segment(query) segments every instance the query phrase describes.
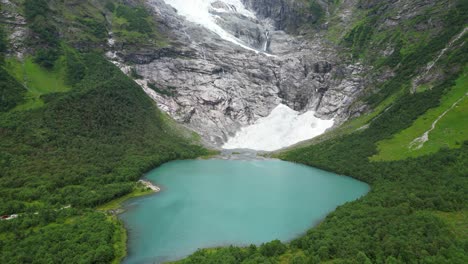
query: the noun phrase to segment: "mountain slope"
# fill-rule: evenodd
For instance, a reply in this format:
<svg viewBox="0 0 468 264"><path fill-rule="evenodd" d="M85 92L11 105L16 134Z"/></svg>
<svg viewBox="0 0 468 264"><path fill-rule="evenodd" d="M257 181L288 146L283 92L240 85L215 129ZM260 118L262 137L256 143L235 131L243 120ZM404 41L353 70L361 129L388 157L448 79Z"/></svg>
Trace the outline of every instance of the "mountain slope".
<svg viewBox="0 0 468 264"><path fill-rule="evenodd" d="M0 215L20 214L17 219L0 221L0 263L107 263L122 257L121 247L126 243L122 239L123 226L112 216L95 210L96 206L143 188L135 183L144 172L164 162L175 159L193 158L205 154L206 150L197 145L196 137L178 126L157 108L154 103L137 84L104 58L102 50L76 49L69 45L80 46L61 33L54 21L68 18L50 8L62 8L64 4L50 5L45 1L33 1L8 6L21 15L24 6L27 20L25 41L17 51L23 52L20 59L10 55L3 62L4 48L0 70ZM15 49L17 38L6 42L8 49ZM18 29L7 24L3 27L7 33ZM82 2L94 12L99 14L99 9ZM61 37L53 41L50 34ZM45 16L49 17L48 21L43 20Z"/></svg>

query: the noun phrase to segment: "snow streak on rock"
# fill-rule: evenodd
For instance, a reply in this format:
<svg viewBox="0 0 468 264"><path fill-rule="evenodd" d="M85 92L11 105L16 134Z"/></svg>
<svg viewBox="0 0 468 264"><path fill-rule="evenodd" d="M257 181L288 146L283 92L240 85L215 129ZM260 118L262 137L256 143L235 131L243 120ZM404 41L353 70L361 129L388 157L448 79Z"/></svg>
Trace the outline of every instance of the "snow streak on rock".
<svg viewBox="0 0 468 264"><path fill-rule="evenodd" d="M184 16L188 21L199 24L213 32L225 40L233 43L251 51L258 52L258 51L246 45L234 36L229 33L216 23L216 12L229 12L238 13L247 17L255 18L255 15L250 11L246 9L241 0L224 0L220 1L216 0L163 0L168 4L175 8L180 16Z"/></svg>

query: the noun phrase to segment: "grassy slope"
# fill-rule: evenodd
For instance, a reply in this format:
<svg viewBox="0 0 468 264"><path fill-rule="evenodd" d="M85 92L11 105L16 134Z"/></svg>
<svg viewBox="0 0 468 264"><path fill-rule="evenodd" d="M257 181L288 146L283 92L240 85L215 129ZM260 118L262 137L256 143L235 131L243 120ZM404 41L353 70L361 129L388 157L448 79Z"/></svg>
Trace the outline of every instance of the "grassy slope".
<svg viewBox="0 0 468 264"><path fill-rule="evenodd" d="M63 65L58 64L56 68L50 71L42 68L34 62L32 58L28 58L21 62L15 59L11 58L7 60L5 68L11 75L27 89L26 100L24 104L17 106L17 110L25 110L32 109L44 106L44 102L39 98L43 95L51 93L64 92L69 91L70 87L64 83L65 74Z"/></svg>
<svg viewBox="0 0 468 264"><path fill-rule="evenodd" d="M466 95L468 92L468 77L466 69L465 73L457 79L456 84L442 97L440 105L435 108L431 109L417 119L412 126L404 130L397 134L392 138L378 142L378 147L379 153L370 158L374 161L391 160L397 160L435 153L443 147L452 148L461 146L462 142L468 140L468 99ZM420 149L411 148L410 146L412 141L430 129L434 121L441 115L452 107L460 98L464 98L438 122L434 130L429 133L429 141Z"/></svg>

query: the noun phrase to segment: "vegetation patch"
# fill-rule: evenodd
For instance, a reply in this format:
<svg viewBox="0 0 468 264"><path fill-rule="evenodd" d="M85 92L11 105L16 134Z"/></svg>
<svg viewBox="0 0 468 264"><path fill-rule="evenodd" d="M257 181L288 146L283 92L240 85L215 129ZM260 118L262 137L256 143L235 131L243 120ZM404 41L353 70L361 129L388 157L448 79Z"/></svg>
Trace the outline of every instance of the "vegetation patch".
<svg viewBox="0 0 468 264"><path fill-rule="evenodd" d="M0 112L5 112L23 103L24 103L24 96L26 89L11 76L7 71L0 67Z"/></svg>
<svg viewBox="0 0 468 264"><path fill-rule="evenodd" d="M8 221L2 221L0 224L0 232L6 235L5 238L0 240L2 246L0 252L0 259L2 263L110 263L114 257L114 252L112 248L112 240L115 229L115 225L109 221L104 214L87 210L83 211L72 209L58 211L50 210L42 210L37 214L30 213L25 214L14 220Z"/></svg>
<svg viewBox="0 0 468 264"><path fill-rule="evenodd" d="M456 237L460 239L466 243L468 242L468 211L466 210L461 210L463 211L451 212L444 212L438 211L433 213L440 218L446 223L447 223L452 232Z"/></svg>
<svg viewBox="0 0 468 264"><path fill-rule="evenodd" d="M127 5L121 4L108 3L105 7L113 13L112 24L112 30L119 41L130 44L144 44L155 45L158 47L162 47L167 45L167 39L158 31L158 27L154 22L153 18L144 6L137 6L131 7Z"/></svg>
<svg viewBox="0 0 468 264"><path fill-rule="evenodd" d="M4 31L4 29L2 25L0 25L0 64L3 63L4 57L5 57L5 53L7 49L7 44L8 44L6 39L6 35ZM1 7L0 10L1 12Z"/></svg>
<svg viewBox="0 0 468 264"><path fill-rule="evenodd" d="M29 27L33 33L29 40L36 47L36 51L34 59L35 62L46 68L52 68L60 55L61 51L60 49L59 32L52 19L50 19L52 13L46 0L24 0L24 13Z"/></svg>
<svg viewBox="0 0 468 264"><path fill-rule="evenodd" d="M124 202L125 202L133 198L135 198L155 193L150 189L139 183L137 183L134 188L132 192L128 194L113 200L105 204L101 205L100 205L96 208L101 211L108 211L112 210L116 211L122 208Z"/></svg>
<svg viewBox="0 0 468 264"><path fill-rule="evenodd" d="M173 97L177 95L177 92L176 87L169 86L165 89L161 89L156 86L156 84L152 83L148 83L148 87L159 94L171 97Z"/></svg>
<svg viewBox="0 0 468 264"><path fill-rule="evenodd" d="M114 258L111 263L113 264L117 264L121 263L124 258L126 257L127 253L127 242L128 238L127 231L125 228L124 224L119 220L117 216L113 215L108 217L109 221L110 221L114 224L115 228L114 234L113 237L113 248L115 253L114 254Z"/></svg>
<svg viewBox="0 0 468 264"><path fill-rule="evenodd" d="M5 65L6 70L13 76L14 76L17 82L22 84L27 91L26 96L25 103L15 108L18 110L28 110L44 106L44 101L40 98L44 95L54 93L59 93L68 91L72 88L65 83L65 74L63 60L56 64L53 69L47 69L40 66L39 64L35 63L33 58L29 57L21 61L14 59L8 59Z"/></svg>

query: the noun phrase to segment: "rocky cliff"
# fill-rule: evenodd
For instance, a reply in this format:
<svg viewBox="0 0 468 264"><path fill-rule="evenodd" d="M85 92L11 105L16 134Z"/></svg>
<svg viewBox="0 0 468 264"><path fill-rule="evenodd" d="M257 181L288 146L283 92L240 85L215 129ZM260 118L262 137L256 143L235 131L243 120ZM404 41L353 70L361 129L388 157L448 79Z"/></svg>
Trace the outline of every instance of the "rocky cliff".
<svg viewBox="0 0 468 264"><path fill-rule="evenodd" d="M299 112L315 111L317 117L325 119L334 119L337 124L362 110L353 104L363 87L361 76L364 67L358 63L350 63L342 60L334 46L327 43L320 37L307 37L291 35L282 30L300 22L292 22L291 18L297 18L304 23L309 20L314 20L312 16L295 16L294 10L300 9L294 1L274 1L268 5L253 1L245 1L244 11L239 11L240 1L210 1L207 11L216 24L209 27L189 19L171 5L171 1L153 0L147 2L162 24L166 26L170 44L157 52L130 52L116 48L110 57L126 71L134 71L139 78L139 82L160 107L174 118L198 132L210 143L219 147L243 127L253 124L259 118L268 116L273 109L280 104L284 104Z"/></svg>
<svg viewBox="0 0 468 264"><path fill-rule="evenodd" d="M322 4L324 6L326 5L320 1L318 1L317 9L311 9L308 1L286 0L243 0L243 2L247 7L255 12L259 18L271 20L276 29L297 33L298 29L305 26L305 25L312 24L318 21L323 14Z"/></svg>

